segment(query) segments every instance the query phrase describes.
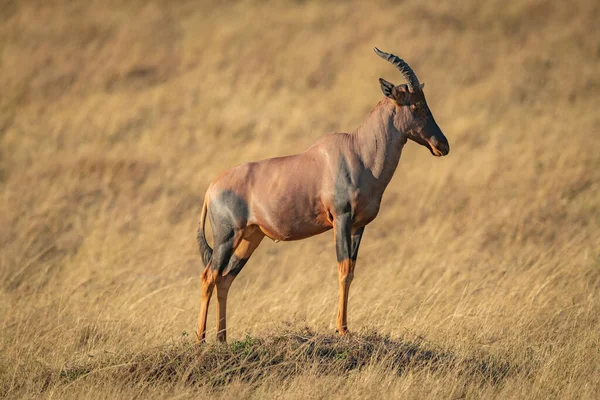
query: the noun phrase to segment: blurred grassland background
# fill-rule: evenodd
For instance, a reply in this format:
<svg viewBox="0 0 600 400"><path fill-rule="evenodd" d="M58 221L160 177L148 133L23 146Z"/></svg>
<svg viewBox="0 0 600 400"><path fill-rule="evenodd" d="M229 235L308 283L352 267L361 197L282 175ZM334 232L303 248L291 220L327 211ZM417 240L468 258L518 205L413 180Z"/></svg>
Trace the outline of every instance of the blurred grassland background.
<svg viewBox="0 0 600 400"><path fill-rule="evenodd" d="M194 397L315 398L598 398L600 394L600 131L600 4L596 1L307 1L0 1L0 396L27 398L190 398ZM349 304L350 339L333 336L338 294L335 252L331 232L304 241L274 244L266 239L233 285L229 298L228 346L216 346L213 308L209 316L209 344L199 349L191 345L198 311L200 260L194 236L205 189L219 173L239 163L300 152L325 133L355 130L382 96L377 78L403 83L400 74L372 52L373 45L407 60L425 85L429 105L451 145L450 156L438 160L413 142L407 145L376 220L365 230Z"/></svg>

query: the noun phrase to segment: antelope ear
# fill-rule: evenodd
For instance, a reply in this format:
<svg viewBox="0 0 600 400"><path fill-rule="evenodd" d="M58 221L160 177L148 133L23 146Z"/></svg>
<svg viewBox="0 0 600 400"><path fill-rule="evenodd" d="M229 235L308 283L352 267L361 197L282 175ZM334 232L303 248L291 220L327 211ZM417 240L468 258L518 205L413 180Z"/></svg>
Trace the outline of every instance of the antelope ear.
<svg viewBox="0 0 600 400"><path fill-rule="evenodd" d="M379 78L379 80L383 94L387 97L393 100L397 100L395 96L396 92L395 85L389 82L382 78Z"/></svg>
<svg viewBox="0 0 600 400"><path fill-rule="evenodd" d="M404 102L406 87L406 85L395 86L395 85L389 82L382 78L379 78L380 83L383 94L395 102L399 105L403 104Z"/></svg>

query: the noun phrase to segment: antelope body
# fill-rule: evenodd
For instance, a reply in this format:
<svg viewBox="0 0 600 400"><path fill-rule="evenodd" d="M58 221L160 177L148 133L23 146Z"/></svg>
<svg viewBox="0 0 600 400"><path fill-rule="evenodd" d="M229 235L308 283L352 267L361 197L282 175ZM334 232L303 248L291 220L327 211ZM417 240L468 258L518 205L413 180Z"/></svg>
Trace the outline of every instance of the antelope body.
<svg viewBox="0 0 600 400"><path fill-rule="evenodd" d="M217 295L217 340L226 341L226 304L228 292L231 284L265 236L277 241L300 240L334 228L339 277L339 306L336 325L340 335L347 334L347 305L349 288L352 281L360 243L366 225L377 216L383 194L397 167L404 144L410 139L429 148L434 156L448 155L449 145L427 106L421 85L413 71L402 59L375 48L375 52L398 68L408 83L396 86L380 78L381 88L385 96L358 129L352 133L336 133L324 136L303 153L239 165L225 172L210 184L205 196L198 233L198 243L205 268L201 277L201 300L197 338L201 341L205 340L206 321L210 299L215 288ZM207 243L204 231L205 219L208 214L213 231L214 251Z"/></svg>

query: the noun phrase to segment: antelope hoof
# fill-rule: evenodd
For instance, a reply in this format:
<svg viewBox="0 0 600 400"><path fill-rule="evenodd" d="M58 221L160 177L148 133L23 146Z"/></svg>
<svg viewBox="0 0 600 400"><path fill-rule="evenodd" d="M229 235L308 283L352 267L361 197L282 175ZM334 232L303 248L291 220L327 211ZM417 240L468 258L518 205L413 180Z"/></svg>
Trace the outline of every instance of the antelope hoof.
<svg viewBox="0 0 600 400"><path fill-rule="evenodd" d="M336 333L337 333L341 336L345 336L349 335L350 332L349 331L347 328L343 328L339 329L340 328L336 329Z"/></svg>
<svg viewBox="0 0 600 400"><path fill-rule="evenodd" d="M226 334L222 333L224 334L217 334L217 339L216 337L217 342L222 343L226 343Z"/></svg>
<svg viewBox="0 0 600 400"><path fill-rule="evenodd" d="M195 342L194 340L195 345L201 345L205 344L206 341L205 338L198 334L196 334Z"/></svg>

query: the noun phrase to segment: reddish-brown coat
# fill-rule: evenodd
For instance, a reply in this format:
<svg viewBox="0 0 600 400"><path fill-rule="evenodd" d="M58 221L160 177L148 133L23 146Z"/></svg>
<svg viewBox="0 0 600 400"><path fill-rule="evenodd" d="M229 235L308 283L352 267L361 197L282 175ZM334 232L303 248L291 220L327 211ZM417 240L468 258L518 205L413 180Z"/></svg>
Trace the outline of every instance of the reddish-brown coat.
<svg viewBox="0 0 600 400"><path fill-rule="evenodd" d="M204 341L208 303L213 289L216 285L218 306L217 321L219 340L226 340L225 328L226 297L231 283L265 236L279 242L304 239L334 228L340 284L340 297L337 327L339 334L346 334L348 290L353 277L357 254L364 227L377 216L383 194L397 167L404 144L409 139L428 147L433 155L440 156L449 153L448 143L432 116L420 87L411 93L405 85L395 86L381 78L382 90L387 97L380 101L361 126L354 133L335 133L322 137L303 153L243 164L226 171L211 183L206 193L198 236L203 259L207 265L202 277L202 299L197 338ZM204 226L206 216L210 217L215 242L213 251L205 241Z"/></svg>

